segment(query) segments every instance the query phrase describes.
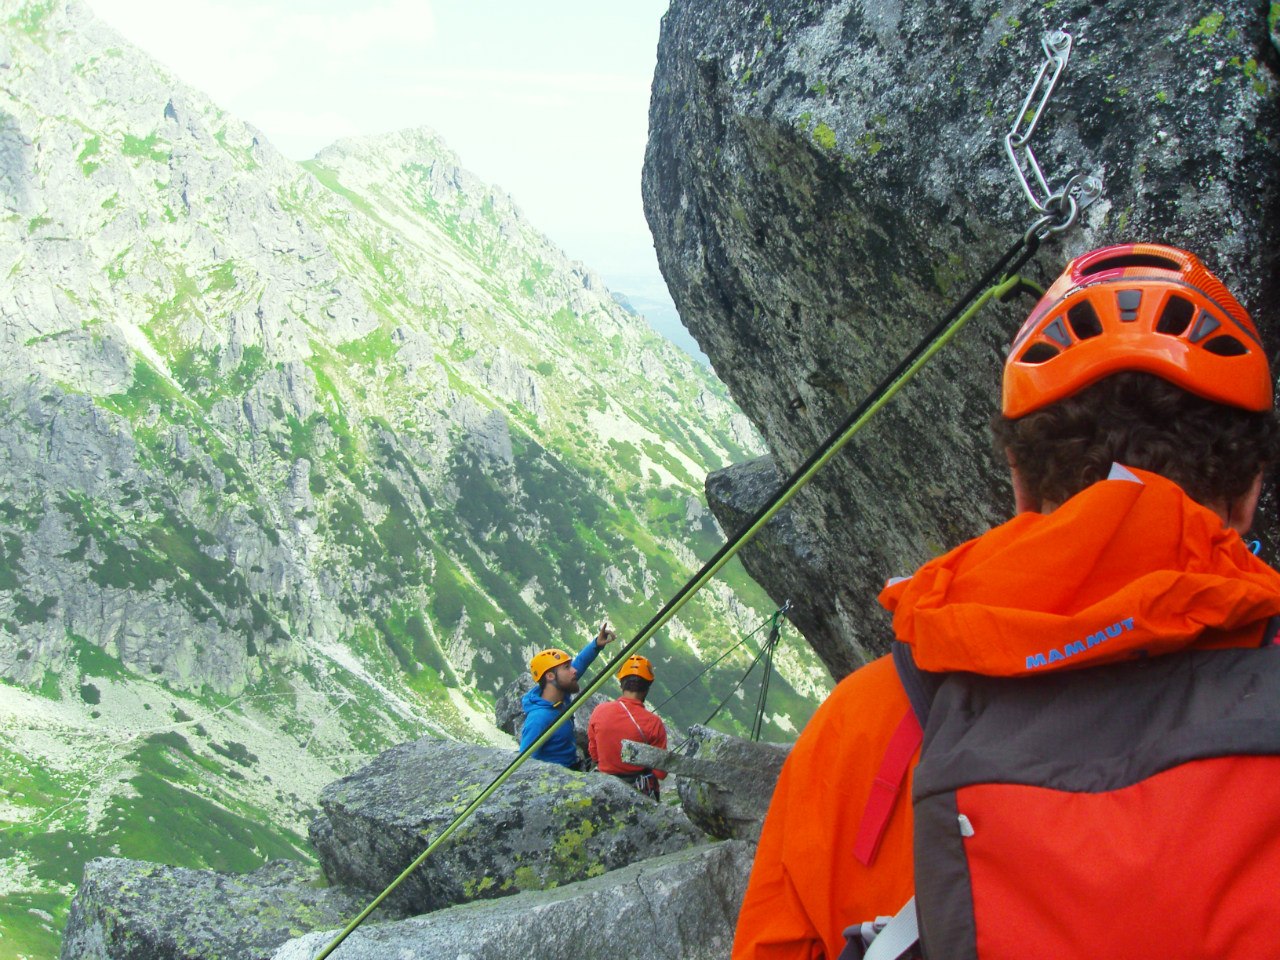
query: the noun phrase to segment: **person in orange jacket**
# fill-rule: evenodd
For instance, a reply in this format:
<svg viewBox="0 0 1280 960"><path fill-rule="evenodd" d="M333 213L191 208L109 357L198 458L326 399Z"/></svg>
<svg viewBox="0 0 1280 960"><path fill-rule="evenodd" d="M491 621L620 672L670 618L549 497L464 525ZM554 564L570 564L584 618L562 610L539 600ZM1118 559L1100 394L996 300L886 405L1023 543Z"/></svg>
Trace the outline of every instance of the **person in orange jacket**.
<svg viewBox="0 0 1280 960"><path fill-rule="evenodd" d="M1280 575L1252 554L1241 536L1251 526L1265 467L1275 460L1278 430L1268 362L1251 319L1221 283L1191 253L1157 244L1128 244L1100 249L1074 259L1033 310L1013 342L1004 370L1001 414L992 420L995 439L1011 467L1016 517L924 565L910 578L890 582L878 599L893 615L895 641L907 645L919 669L1014 677L1089 667L1194 648L1246 647L1273 642L1271 619L1280 613ZM856 937L859 925L896 913L914 893L911 773L919 757L920 729L891 657L886 655L843 679L811 719L784 766L767 815L736 931L733 960L836 959Z"/></svg>
<svg viewBox="0 0 1280 960"><path fill-rule="evenodd" d="M648 659L639 655L631 655L616 674L623 691L618 699L596 706L589 720L588 729L589 752L599 771L619 777L657 801L660 797L659 781L666 777L666 772L625 762L621 758L621 741L627 740L648 744L664 750L668 744L664 722L645 706L646 697L655 678L652 666Z"/></svg>

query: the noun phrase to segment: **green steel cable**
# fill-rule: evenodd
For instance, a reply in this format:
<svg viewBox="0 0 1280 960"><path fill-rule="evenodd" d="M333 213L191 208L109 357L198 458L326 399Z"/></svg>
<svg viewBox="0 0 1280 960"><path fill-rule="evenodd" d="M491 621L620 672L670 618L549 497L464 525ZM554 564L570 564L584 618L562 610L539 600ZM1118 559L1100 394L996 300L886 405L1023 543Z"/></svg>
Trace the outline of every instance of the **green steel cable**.
<svg viewBox="0 0 1280 960"><path fill-rule="evenodd" d="M662 627L772 519L852 438L993 297L1001 297L1014 291L1021 281L1017 275L1005 276L1006 267L1012 262L1014 272L1027 262L1039 246L1039 240L1030 234L1015 244L959 303L973 302L961 312L955 307L880 386L808 460L766 506L760 510L746 528L719 550L612 660L537 740L524 750L428 845L426 849L314 958L325 960L384 900L466 821L551 735L573 716L579 706L606 683L621 662ZM981 291L995 277L1004 278Z"/></svg>
<svg viewBox="0 0 1280 960"><path fill-rule="evenodd" d="M781 635L780 628L776 625L770 633L764 651L764 666L751 736L752 742L758 742L762 733L765 712L770 679L773 671L773 659Z"/></svg>

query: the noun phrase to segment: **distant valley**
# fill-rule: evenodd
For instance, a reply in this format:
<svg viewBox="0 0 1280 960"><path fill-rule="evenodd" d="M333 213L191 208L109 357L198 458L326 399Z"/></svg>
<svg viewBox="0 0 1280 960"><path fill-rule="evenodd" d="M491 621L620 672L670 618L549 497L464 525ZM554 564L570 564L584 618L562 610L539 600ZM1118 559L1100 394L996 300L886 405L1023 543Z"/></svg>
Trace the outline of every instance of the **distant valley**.
<svg viewBox="0 0 1280 960"><path fill-rule="evenodd" d="M223 870L249 870L274 857L310 858L303 837L320 787L388 745L422 735L512 745L491 719L494 697L524 677L529 654L548 644L577 649L605 616L625 635L638 628L723 541L700 491L706 472L764 452L757 434L709 371L624 309L589 266L566 260L502 190L475 180L429 129L337 143L302 165L121 40L79 3L6 3L0 33L0 598L0 957L51 957L85 860L107 854ZM771 614L774 605L735 563L644 652L657 664L659 702ZM792 633L771 686L767 735L784 739L802 723L830 680ZM753 649L745 647L694 683L662 711L677 727L704 719L748 667ZM750 686L732 697L716 724L742 732L755 708Z"/></svg>

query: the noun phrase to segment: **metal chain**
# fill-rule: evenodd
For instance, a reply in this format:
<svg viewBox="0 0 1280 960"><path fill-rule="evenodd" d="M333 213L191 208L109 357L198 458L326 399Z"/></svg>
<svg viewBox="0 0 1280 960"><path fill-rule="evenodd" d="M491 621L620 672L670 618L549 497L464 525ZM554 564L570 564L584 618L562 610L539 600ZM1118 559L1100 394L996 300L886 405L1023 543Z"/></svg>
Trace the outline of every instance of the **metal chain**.
<svg viewBox="0 0 1280 960"><path fill-rule="evenodd" d="M1036 212L1042 215L1028 230L1026 236L1041 239L1066 230L1076 222L1080 212L1101 196L1103 184L1098 175L1073 174L1059 191L1052 189L1032 149L1031 140L1044 113L1056 85L1068 62L1073 44L1073 37L1063 29L1047 32L1041 40L1045 57L1005 139L1005 149L1019 184Z"/></svg>

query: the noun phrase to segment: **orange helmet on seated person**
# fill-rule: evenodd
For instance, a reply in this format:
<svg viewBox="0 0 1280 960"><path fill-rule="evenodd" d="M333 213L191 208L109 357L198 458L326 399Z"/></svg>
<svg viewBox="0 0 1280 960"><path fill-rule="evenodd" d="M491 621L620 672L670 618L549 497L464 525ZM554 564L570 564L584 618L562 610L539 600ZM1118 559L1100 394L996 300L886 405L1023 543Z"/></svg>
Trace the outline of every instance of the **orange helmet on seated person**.
<svg viewBox="0 0 1280 960"><path fill-rule="evenodd" d="M1004 368L1002 414L1015 419L1072 394L1112 374L1124 371L1147 371L1207 400L1258 412L1272 407L1272 378L1259 335L1247 312L1196 256L1173 246L1140 243L1116 245L1095 250L1073 259L1033 309L1012 343Z"/></svg>
<svg viewBox="0 0 1280 960"><path fill-rule="evenodd" d="M615 676L620 681L630 676L636 676L651 683L655 680L651 662L646 658L639 655L631 655L624 663Z"/></svg>

